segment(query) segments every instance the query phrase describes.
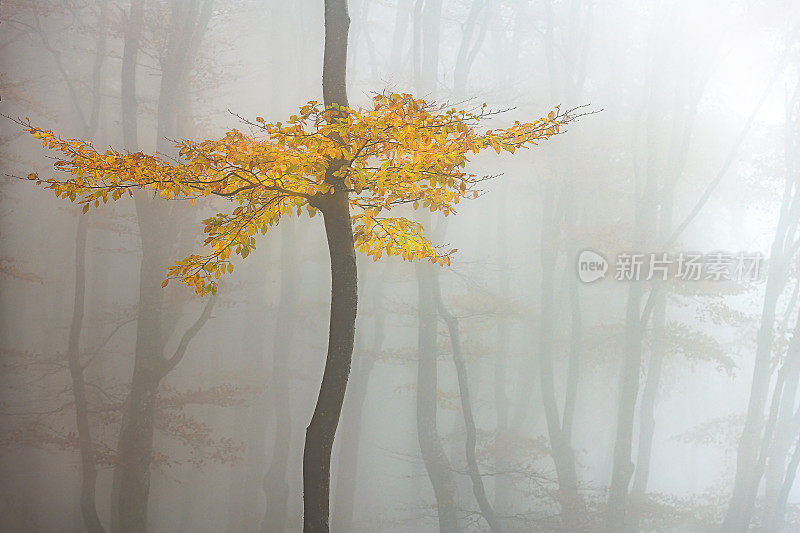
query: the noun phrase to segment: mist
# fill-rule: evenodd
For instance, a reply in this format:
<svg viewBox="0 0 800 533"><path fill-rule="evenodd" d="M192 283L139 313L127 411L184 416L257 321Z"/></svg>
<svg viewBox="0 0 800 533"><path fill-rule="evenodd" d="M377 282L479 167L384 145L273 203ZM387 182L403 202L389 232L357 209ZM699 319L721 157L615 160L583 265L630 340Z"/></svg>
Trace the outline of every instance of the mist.
<svg viewBox="0 0 800 533"><path fill-rule="evenodd" d="M800 5L779 1L529 0L96 0L6 0L0 9L0 532L456 532L800 531L800 267Z"/></svg>

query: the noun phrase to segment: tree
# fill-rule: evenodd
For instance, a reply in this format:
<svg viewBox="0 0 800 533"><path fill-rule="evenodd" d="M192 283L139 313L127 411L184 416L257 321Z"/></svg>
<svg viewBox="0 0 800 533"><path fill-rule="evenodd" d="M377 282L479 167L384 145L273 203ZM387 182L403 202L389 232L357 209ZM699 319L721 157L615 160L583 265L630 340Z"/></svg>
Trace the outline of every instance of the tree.
<svg viewBox="0 0 800 533"><path fill-rule="evenodd" d="M460 401L464 420L466 437L465 450L467 469L473 488L473 492L482 515L493 533L503 530L491 504L488 500L476 457L477 430L471 404L468 374L466 362L462 354L458 320L446 306L441 295L441 287L437 285L435 295L438 312L446 323L450 339L454 364L457 374Z"/></svg>
<svg viewBox="0 0 800 533"><path fill-rule="evenodd" d="M217 293L217 279L234 269L231 258L235 253L245 259L256 246L256 235L277 223L282 216L323 213L331 261L332 291L328 355L315 413L308 428L304 456L305 529L312 531L327 531L330 455L349 372L356 308L355 249L376 259L385 254L449 265L451 251L442 253L423 235L421 224L384 214L403 205L449 215L463 197L478 194L477 186L484 178L465 172L470 155L489 148L513 153L558 133L561 126L577 117L574 113L558 109L532 123L515 123L509 128L478 132L478 123L497 114L484 108L474 112L444 108L406 94L377 94L368 109L348 108L344 90L344 64L337 70L331 66L344 61L345 54L331 50L331 41L347 42L327 31L324 82L325 107L312 100L285 123L267 123L261 118L244 123L260 131L262 136L248 136L235 128L220 139L177 143L182 160L174 163L141 152L125 153L112 149L101 153L84 141L60 138L51 131L20 122L47 147L59 153L54 168L71 173L68 178L40 180L34 173L28 177L48 187L59 197L83 204L83 210L132 194L135 189L150 189L165 199L219 196L238 205L229 213L220 213L205 220L207 255L192 254L169 268L169 274L203 294ZM338 25L346 33L347 19L329 1L326 5L326 29Z"/></svg>
<svg viewBox="0 0 800 533"><path fill-rule="evenodd" d="M792 98L787 101L785 135L786 172L779 214L770 250L770 258L756 344L753 373L745 423L737 450L737 464L733 490L723 527L730 530L746 530L750 524L755 499L763 473L759 450L761 442L770 443L772 437L764 430L770 385L774 369L772 361L779 299L785 291L789 280L790 268L800 246L800 240L795 237L800 221L799 208L800 200L791 169L795 163L793 145L796 141L797 107L800 100L798 91L800 85L796 85ZM774 401L780 401L782 390L778 380L773 390ZM781 71L785 58L779 65ZM779 519L784 519L781 511Z"/></svg>
<svg viewBox="0 0 800 533"><path fill-rule="evenodd" d="M188 212L185 207L175 204L168 206L140 194L135 197L135 204L142 247L142 256L139 273L139 298L137 310L137 332L133 372L127 410L121 426L118 446L120 461L115 467L112 488L111 531L144 531L146 524L153 442L154 403L161 381L182 359L191 340L210 317L212 301L189 329L185 330L177 351L172 356L166 353L166 332L176 325L173 320L180 315L168 306L159 287L161 266L171 254L180 232L180 223ZM185 122L180 119L188 114L188 73L212 13L212 0L172 3L166 29L168 33L160 59L161 76L156 116L157 122L156 146L159 153L170 153L166 137L178 137L185 133ZM144 1L132 1L125 29L121 76L122 131L125 150L138 151L137 59L141 45L145 16Z"/></svg>

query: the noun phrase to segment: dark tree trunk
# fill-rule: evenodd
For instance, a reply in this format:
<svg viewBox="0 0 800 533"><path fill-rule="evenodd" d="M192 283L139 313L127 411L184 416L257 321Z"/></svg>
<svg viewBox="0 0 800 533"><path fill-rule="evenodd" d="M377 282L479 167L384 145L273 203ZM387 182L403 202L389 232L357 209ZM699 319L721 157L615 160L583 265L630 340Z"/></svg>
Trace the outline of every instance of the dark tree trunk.
<svg viewBox="0 0 800 533"><path fill-rule="evenodd" d="M316 406L310 423L307 428L303 462L304 500L304 532L327 532L329 528L330 461L333 443L341 412L350 369L354 340L355 322L357 306L357 272L347 191L336 191L320 205L323 213L331 263L331 275L332 283L330 325L327 357L322 381Z"/></svg>
<svg viewBox="0 0 800 533"><path fill-rule="evenodd" d="M339 178L334 177L334 172L342 165L343 161L331 161L325 179L334 186L334 192L315 199L315 204L322 212L324 220L331 264L331 305L328 347L325 367L315 410L306 431L303 461L304 513L304 531L316 533L329 531L330 463L333 444L340 417L350 370L354 341L357 306L357 272L348 194ZM325 0L325 42L323 64L323 94L325 106L348 106L346 90L346 67L349 18L346 0Z"/></svg>

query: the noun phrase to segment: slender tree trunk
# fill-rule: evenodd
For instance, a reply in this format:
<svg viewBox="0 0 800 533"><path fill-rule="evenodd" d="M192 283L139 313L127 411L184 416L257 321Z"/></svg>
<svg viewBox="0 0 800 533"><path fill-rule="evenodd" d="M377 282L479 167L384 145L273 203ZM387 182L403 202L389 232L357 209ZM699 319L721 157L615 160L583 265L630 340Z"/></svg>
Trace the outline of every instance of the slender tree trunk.
<svg viewBox="0 0 800 533"><path fill-rule="evenodd" d="M737 452L737 467L733 492L725 519L722 526L723 531L744 531L749 527L752 504L748 500L756 470L759 448L762 437L764 414L772 372L771 363L777 302L785 288L787 277L787 267L798 248L794 238L800 217L800 200L795 184L796 160L795 155L797 139L796 128L798 119L794 116L796 103L800 100L800 83L786 109L785 143L786 177L779 219L771 249L761 319L757 337L757 345L746 420Z"/></svg>
<svg viewBox="0 0 800 533"><path fill-rule="evenodd" d="M439 437L437 426L438 394L438 365L437 328L436 277L438 273L433 265L423 264L416 266L418 283L419 341L417 391L417 426L419 443L425 467L435 494L440 532L447 533L458 531L458 521L456 507L456 489L452 469Z"/></svg>
<svg viewBox="0 0 800 533"><path fill-rule="evenodd" d="M94 450L88 416L88 405L83 370L80 360L80 335L83 323L84 313L86 278L85 263L88 222L85 217L79 215L75 252L75 281L73 314L68 343L68 363L75 401L77 427L81 461L81 478L80 507L86 529L90 533L105 533L97 514L95 496L97 472L95 465Z"/></svg>
<svg viewBox="0 0 800 533"><path fill-rule="evenodd" d="M640 409L639 436L637 455L637 464L632 489L631 500L643 506L649 479L652 449L655 430L655 410L665 354L665 337L667 306L666 295L662 289L651 296L654 298L652 328L652 346L646 379L643 389ZM672 193L667 191L661 201L659 228L660 241L664 242L672 230ZM673 162L677 167L673 174L673 179L677 180L681 173L685 160L686 152L676 156ZM695 115L696 100L694 106L689 112L691 117ZM638 509L633 512L638 521ZM683 133L690 136L691 128ZM674 163L677 159L680 163Z"/></svg>
<svg viewBox="0 0 800 533"><path fill-rule="evenodd" d="M630 483L635 470L632 455L636 407L639 390L643 348L642 344L645 329L650 318L642 306L645 293L644 280L629 282L625 324L623 359L620 371L619 392L611 483L609 489L606 530L615 533L630 530L630 524L626 516L629 498ZM658 106L658 93L662 80L661 74L654 60L647 75L651 80L646 87L644 101L647 109L644 122L645 144L642 149L644 155L643 164L634 166L635 200L633 246L638 250L644 250L652 241L652 235L657 229L657 211L660 205L658 196L660 172L658 166L658 146L656 142L661 111ZM664 42L663 31L653 33L658 43ZM653 299L652 288L649 297Z"/></svg>
<svg viewBox="0 0 800 533"><path fill-rule="evenodd" d="M467 366L462 354L460 340L458 320L447 308L442 300L440 284L436 281L437 310L447 325L452 349L453 361L456 368L461 405L466 435L465 454L467 469L472 485L473 492L482 515L492 532L498 532L502 530L501 525L488 499L476 456L477 431L472 410Z"/></svg>
<svg viewBox="0 0 800 533"><path fill-rule="evenodd" d="M403 44L405 40L412 8L412 4L413 0L401 0L398 4L393 33L389 64L392 71L395 75L400 75L403 66L402 57Z"/></svg>
<svg viewBox="0 0 800 533"><path fill-rule="evenodd" d="M583 338L582 331L582 315L578 282L574 277L569 280L569 291L571 322L570 337L570 349L567 374L564 411L562 417L562 430L565 441L571 446L579 381L581 368L581 359ZM570 257L577 257L577 253L573 253Z"/></svg>
<svg viewBox="0 0 800 533"><path fill-rule="evenodd" d="M355 323L357 308L357 272L348 194L341 181L332 174L344 163L338 160L330 162L325 178L334 188L334 192L314 200L323 215L331 264L331 305L328 347L325 367L316 406L306 433L303 462L304 510L304 532L327 532L329 527L330 466L332 448L341 412L348 380L354 343ZM349 18L346 0L325 0L325 42L323 64L323 95L325 106L348 106L346 91L346 65Z"/></svg>
<svg viewBox="0 0 800 533"><path fill-rule="evenodd" d="M782 531L785 518L786 507L790 491L795 481L797 470L800 465L800 438L798 438L789 464L787 467L785 477L778 495L776 507L771 519L768 531L773 532L777 532Z"/></svg>
<svg viewBox="0 0 800 533"><path fill-rule="evenodd" d="M80 507L84 524L88 533L104 533L105 530L98 517L95 498L97 473L95 462L95 455L88 414L88 401L84 371L80 357L80 338L84 320L86 285L86 248L88 225L87 218L79 214L75 244L75 273L74 304L68 343L67 358L75 403L77 428L81 461ZM75 91L70 91L75 109L82 118L81 122L84 126L84 138L92 138L98 129L101 101L102 69L106 54L106 6L104 2L99 2L99 9L98 33L92 71L92 98L88 116L83 113ZM71 86L72 82L67 78L65 81Z"/></svg>
<svg viewBox="0 0 800 533"><path fill-rule="evenodd" d="M461 42L459 47L453 72L453 80L454 94L461 95L465 89L470 69L475 58L482 44L485 37L488 15L484 13L484 20L479 35L473 41L473 37L478 20L481 14L485 10L486 0L474 0L471 6L466 20L462 25L462 35Z"/></svg>
<svg viewBox="0 0 800 533"><path fill-rule="evenodd" d="M787 382L800 356L800 319L796 321L791 341L783 362L778 370L767 417L757 457L751 473L743 500L745 507L738 512L743 524L749 524L761 482L772 447L775 442L774 438L778 424L780 412L784 402L784 395L794 395L789 389L796 389L797 384ZM793 411L794 407L794 402L789 403L790 415L790 420L788 424L792 429L792 434L796 433L797 422ZM766 501L765 508L766 523L770 518L771 505ZM780 459L785 462L785 456ZM781 466L785 466L784 462Z"/></svg>
<svg viewBox="0 0 800 533"><path fill-rule="evenodd" d="M122 64L121 71L121 107L123 143L124 148L130 152L138 152L138 120L136 86L136 67L144 14L144 0L132 0L125 28ZM111 510L111 532L116 533L120 531L119 512L121 466L118 462L114 469L112 483ZM119 448L116 454L120 455Z"/></svg>
<svg viewBox="0 0 800 533"><path fill-rule="evenodd" d="M322 207L331 263L332 285L330 324L328 350L324 373L315 410L306 432L303 467L304 493L304 532L328 532L330 479L330 462L333 443L340 416L349 374L354 341L354 332L357 303L357 273L347 191L336 191Z"/></svg>
<svg viewBox="0 0 800 533"><path fill-rule="evenodd" d="M417 265L416 272L418 283L418 365L417 388L417 429L421 455L436 498L439 531L443 533L458 531L458 520L456 504L456 485L451 466L439 436L437 425L438 397L438 321L435 291L438 273L432 265ZM425 98L434 98L438 89L439 55L441 30L442 0L417 0L414 7L414 85Z"/></svg>
<svg viewBox="0 0 800 533"><path fill-rule="evenodd" d="M639 283L632 283L629 289L626 316L626 327L624 347L624 354L620 377L620 390L617 417L617 425L611 483L609 490L607 531L615 533L625 531L625 518L628 496L628 487L635 468L631 458L635 406L638 393L641 358L642 329L641 316L642 288Z"/></svg>
<svg viewBox="0 0 800 533"><path fill-rule="evenodd" d="M559 196L558 206L553 205L556 195L552 182L546 187L541 228L541 284L539 338L538 357L540 365L540 382L543 404L551 447L551 454L555 465L559 488L558 496L563 520L567 528L574 529L581 504L577 489L577 478L574 455L571 445L565 438L555 390L555 378L553 366L553 321L557 311L554 295L555 287L555 270L558 254L558 250L556 242L557 228L561 226L567 193L565 189Z"/></svg>
<svg viewBox="0 0 800 533"><path fill-rule="evenodd" d="M747 498L756 466L758 450L762 435L764 412L767 396L771 371L770 367L776 304L784 286L785 276L779 257L773 256L768 273L760 326L758 334L754 373L752 378L750 399L744 428L737 452L737 467L733 493L721 531L746 531L750 520Z"/></svg>
<svg viewBox="0 0 800 533"><path fill-rule="evenodd" d="M664 357L663 333L665 325L665 300L663 292L653 296L658 299L654 305L653 318L653 324L654 338L646 380L642 395L640 411L640 423L637 459L637 466L632 489L632 499L641 502L644 498L649 476L649 470L655 426L655 418L654 414Z"/></svg>
<svg viewBox="0 0 800 533"><path fill-rule="evenodd" d="M643 316L642 304L644 293L644 288L641 281L630 281L627 302L623 358L620 375L616 433L613 457L612 477L609 489L607 527L607 531L615 533L626 531L626 519L629 485L635 469L632 459L632 447L634 428L635 409L638 396L641 366L643 333L648 317ZM641 197L637 199L636 216L636 226L638 230L636 241L638 246L643 249L649 229L652 228L650 208L655 190L654 172L647 170L647 182Z"/></svg>
<svg viewBox="0 0 800 533"><path fill-rule="evenodd" d="M137 317L137 334L132 381L119 438L117 464L112 485L112 531L138 533L146 530L150 475L153 446L155 403L160 381L181 359L191 339L208 318L210 302L199 320L184 335L175 356L168 361L164 356L164 292L160 284L178 232L178 208L169 209L158 200L140 192L134 195L142 244ZM171 21L173 30L163 64L158 109L158 150L167 153L165 136L179 135L176 117L180 108L175 96L185 87L185 76L191 56L197 45L211 14L211 3L206 0L201 11L199 0L189 4L173 3ZM138 138L136 126L136 61L143 17L143 2L133 2L126 32L122 73L122 125L125 148L130 151L138 150Z"/></svg>
<svg viewBox="0 0 800 533"><path fill-rule="evenodd" d="M132 382L119 439L119 478L118 507L120 532L142 532L146 531L147 506L153 445L155 402L159 383L163 372L162 310L163 306L163 291L160 286L167 255L163 252L164 245L156 235L163 235L166 228L160 228L158 222L164 217L156 217L152 211L158 209L153 200L144 198L140 195L136 197L137 213L142 231L142 256L140 272L137 331Z"/></svg>
<svg viewBox="0 0 800 533"><path fill-rule="evenodd" d="M126 150L133 152L138 151L138 121L136 87L136 66L144 16L144 0L131 0L131 6L125 30L121 74L121 97L123 144Z"/></svg>
<svg viewBox="0 0 800 533"><path fill-rule="evenodd" d="M770 447L767 468L765 475L765 522L772 516L777 508L777 501L783 481L786 475L786 467L794 440L796 431L793 415L793 411L797 396L798 384L800 377L800 353L788 353L787 373L780 401L779 416L774 440Z"/></svg>
<svg viewBox="0 0 800 533"><path fill-rule="evenodd" d="M418 4L424 4L421 8L421 26L420 30L421 42L419 64L415 81L415 86L422 92L422 96L426 98L434 98L438 85L438 71L441 24L442 0L426 0L422 2L418 0Z"/></svg>

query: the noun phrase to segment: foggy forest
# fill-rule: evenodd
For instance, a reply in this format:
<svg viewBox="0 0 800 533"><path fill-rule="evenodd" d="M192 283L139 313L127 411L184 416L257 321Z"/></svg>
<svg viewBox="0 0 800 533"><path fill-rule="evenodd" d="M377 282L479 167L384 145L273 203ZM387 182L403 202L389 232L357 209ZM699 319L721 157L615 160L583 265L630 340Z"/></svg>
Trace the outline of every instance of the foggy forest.
<svg viewBox="0 0 800 533"><path fill-rule="evenodd" d="M800 531L800 175L800 3L782 0L4 0L0 2L0 532L138 533L151 532L787 532Z"/></svg>

